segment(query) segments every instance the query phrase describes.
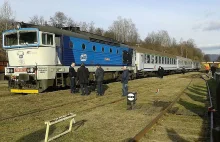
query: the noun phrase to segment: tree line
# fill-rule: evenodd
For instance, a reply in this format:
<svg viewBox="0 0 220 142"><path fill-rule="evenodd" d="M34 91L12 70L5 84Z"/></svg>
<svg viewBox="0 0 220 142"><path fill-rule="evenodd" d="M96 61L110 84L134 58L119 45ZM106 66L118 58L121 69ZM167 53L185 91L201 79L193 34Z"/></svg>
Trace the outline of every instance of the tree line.
<svg viewBox="0 0 220 142"><path fill-rule="evenodd" d="M112 38L118 41L126 44L132 46L138 46L149 49L161 52L179 56L186 57L191 59L200 61L204 60L204 55L200 49L196 45L193 39L183 40L182 38L179 42L174 38L169 36L168 31L162 30L155 32L155 31L148 34L144 40L141 39L136 26L132 19L123 18L120 16L105 30L101 27L96 27L94 21L88 22L81 22L75 21L64 13L60 11L58 11L48 19L45 19L44 16L36 15L32 16L29 21L23 21L33 24L42 25L46 25L58 27L66 27L70 26L75 27L80 27L80 30L107 37ZM8 29L12 28L12 23L20 19L15 19L15 13L12 9L9 2L6 0L0 8L0 28L1 32ZM5 53L0 46L0 60L6 60ZM0 38L2 43L2 32Z"/></svg>

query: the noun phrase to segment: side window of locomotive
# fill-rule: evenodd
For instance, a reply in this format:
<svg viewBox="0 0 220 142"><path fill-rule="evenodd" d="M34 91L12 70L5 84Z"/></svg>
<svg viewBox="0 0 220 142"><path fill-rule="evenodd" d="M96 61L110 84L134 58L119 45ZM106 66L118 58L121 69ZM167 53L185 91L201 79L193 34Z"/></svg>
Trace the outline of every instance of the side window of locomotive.
<svg viewBox="0 0 220 142"><path fill-rule="evenodd" d="M46 34L42 33L42 44L45 44L46 46Z"/></svg>
<svg viewBox="0 0 220 142"><path fill-rule="evenodd" d="M96 47L94 45L93 47L93 51L96 51Z"/></svg>
<svg viewBox="0 0 220 142"><path fill-rule="evenodd" d="M102 52L104 52L104 47L102 47Z"/></svg>
<svg viewBox="0 0 220 142"><path fill-rule="evenodd" d="M110 53L112 53L112 48L110 48Z"/></svg>
<svg viewBox="0 0 220 142"><path fill-rule="evenodd" d="M116 52L118 53L116 54L119 54L118 48Z"/></svg>
<svg viewBox="0 0 220 142"><path fill-rule="evenodd" d="M51 34L42 33L42 44L47 45L53 45L53 35Z"/></svg>
<svg viewBox="0 0 220 142"><path fill-rule="evenodd" d="M53 35L49 34L47 34L47 45L53 45Z"/></svg>
<svg viewBox="0 0 220 142"><path fill-rule="evenodd" d="M85 50L86 47L85 44L82 44L82 50Z"/></svg>

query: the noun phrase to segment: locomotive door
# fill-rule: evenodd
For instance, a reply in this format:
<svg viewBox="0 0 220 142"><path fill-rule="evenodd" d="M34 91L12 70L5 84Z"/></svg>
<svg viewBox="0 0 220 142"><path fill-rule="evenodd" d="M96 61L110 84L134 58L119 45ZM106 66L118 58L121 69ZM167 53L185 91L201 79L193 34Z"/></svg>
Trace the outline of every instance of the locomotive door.
<svg viewBox="0 0 220 142"><path fill-rule="evenodd" d="M131 49L129 49L129 51L124 50L123 53L123 64L130 65L132 64L132 58L133 50Z"/></svg>
<svg viewBox="0 0 220 142"><path fill-rule="evenodd" d="M55 36L56 50L56 61L57 65L62 65L63 51L63 36Z"/></svg>

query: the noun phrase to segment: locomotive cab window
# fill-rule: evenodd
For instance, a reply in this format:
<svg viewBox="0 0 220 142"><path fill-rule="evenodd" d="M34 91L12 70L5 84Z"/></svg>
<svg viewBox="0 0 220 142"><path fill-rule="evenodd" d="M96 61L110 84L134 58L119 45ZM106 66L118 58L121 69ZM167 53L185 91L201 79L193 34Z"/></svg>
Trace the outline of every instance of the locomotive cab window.
<svg viewBox="0 0 220 142"><path fill-rule="evenodd" d="M48 33L42 33L42 44L47 45L53 45L54 41L53 43L53 35Z"/></svg>

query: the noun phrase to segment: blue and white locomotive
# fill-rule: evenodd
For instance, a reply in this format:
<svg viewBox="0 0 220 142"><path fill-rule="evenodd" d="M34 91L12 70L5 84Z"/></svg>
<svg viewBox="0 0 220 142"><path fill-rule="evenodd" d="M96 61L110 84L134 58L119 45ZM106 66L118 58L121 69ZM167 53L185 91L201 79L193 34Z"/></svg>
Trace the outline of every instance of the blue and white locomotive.
<svg viewBox="0 0 220 142"><path fill-rule="evenodd" d="M83 62L89 70L90 74L89 80L91 82L95 81L94 73L96 69L96 64L100 64L103 68L105 72L104 80L120 80L120 76L123 71L122 67L126 65L130 73L130 79L134 79L139 76L144 77L148 76L149 72L157 72L159 66L162 66L166 72L171 73L180 72L183 66L189 71L192 70L198 70L200 67L200 63L189 59L171 55L137 47L130 47L124 44L122 44L112 39L82 31L75 27L69 27L59 28L48 26L41 26L23 23L18 23L16 28L3 32L3 47L7 52L9 64L5 69L5 75L10 76L9 83L10 91L14 93L37 93L42 92L49 87L66 86L70 84L68 75L69 67L73 61L76 65L76 70Z"/></svg>
<svg viewBox="0 0 220 142"><path fill-rule="evenodd" d="M123 66L128 66L128 68L132 74L135 70L134 55L133 49L125 45L119 43L111 39L85 32L82 32L74 28L68 30L47 26L40 26L22 23L18 23L17 28L3 32L3 47L7 52L9 62L9 66L5 68L5 75L12 76L9 81L9 85L11 92L20 93L36 93L41 92L52 86L68 86L69 82L68 73L70 64L75 61L76 69L80 66L82 62L87 66L90 72L90 81L95 80L93 75L96 69L95 65L98 63L102 66L105 71L105 80L112 79L119 79Z"/></svg>

